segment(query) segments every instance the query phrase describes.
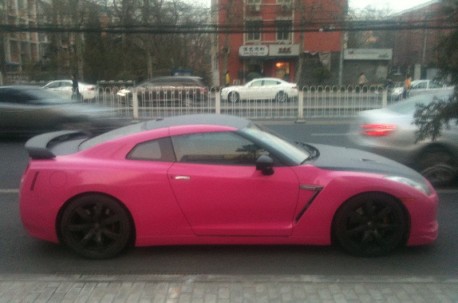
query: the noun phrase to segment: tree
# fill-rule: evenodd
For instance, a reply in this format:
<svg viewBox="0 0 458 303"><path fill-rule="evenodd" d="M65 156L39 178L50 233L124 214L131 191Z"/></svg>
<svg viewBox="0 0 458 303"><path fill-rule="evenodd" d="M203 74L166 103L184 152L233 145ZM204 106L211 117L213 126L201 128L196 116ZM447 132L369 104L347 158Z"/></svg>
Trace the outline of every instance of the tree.
<svg viewBox="0 0 458 303"><path fill-rule="evenodd" d="M437 46L439 67L443 78L449 77L451 84L455 86L454 94L447 100L437 100L427 105L418 105L415 115L414 123L418 127L417 134L417 142L430 137L433 141L440 135L443 128L449 126L450 120L457 119L456 123L458 123L458 54L456 51L458 48L458 30L454 30L442 39L441 43ZM444 6L444 14L446 14L446 19L450 22L458 22L458 0L443 0Z"/></svg>

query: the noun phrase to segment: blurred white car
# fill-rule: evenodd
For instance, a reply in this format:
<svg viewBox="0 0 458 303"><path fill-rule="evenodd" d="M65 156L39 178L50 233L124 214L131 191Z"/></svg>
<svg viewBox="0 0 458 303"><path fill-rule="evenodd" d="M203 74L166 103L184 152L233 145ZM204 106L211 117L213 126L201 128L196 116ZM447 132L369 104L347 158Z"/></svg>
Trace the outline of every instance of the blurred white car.
<svg viewBox="0 0 458 303"><path fill-rule="evenodd" d="M450 121L449 126L442 129L441 135L434 142L429 138L415 143L418 127L413 124L413 117L418 104L427 104L436 99L446 100L452 94L454 90L444 90L440 92L418 95L393 104L385 108L363 111L359 112L357 117L350 126L349 137L360 149L364 149L392 159L415 169L427 178L432 184L440 186L449 184L457 177L458 169L458 126L454 121Z"/></svg>
<svg viewBox="0 0 458 303"><path fill-rule="evenodd" d="M56 80L50 82L46 84L43 88L53 92L65 98L72 98L73 91L72 90L72 80ZM81 99L85 101L92 101L95 97L96 91L96 87L95 85L82 82L78 82L78 87Z"/></svg>
<svg viewBox="0 0 458 303"><path fill-rule="evenodd" d="M274 78L257 78L243 85L226 87L221 90L221 99L224 101L228 101L234 103L244 100L274 100L277 102L285 102L298 97L298 86L294 83L290 83L280 79Z"/></svg>

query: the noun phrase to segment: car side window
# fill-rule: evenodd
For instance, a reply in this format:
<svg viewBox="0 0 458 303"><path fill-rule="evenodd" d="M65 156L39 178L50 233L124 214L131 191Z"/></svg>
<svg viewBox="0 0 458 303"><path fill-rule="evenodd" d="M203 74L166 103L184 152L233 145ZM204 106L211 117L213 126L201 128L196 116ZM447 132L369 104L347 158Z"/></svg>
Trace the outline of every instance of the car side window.
<svg viewBox="0 0 458 303"><path fill-rule="evenodd" d="M272 80L265 80L263 85L266 86L271 86L278 85L278 83L276 81Z"/></svg>
<svg viewBox="0 0 458 303"><path fill-rule="evenodd" d="M215 132L213 133L205 133L177 136L172 138L172 140L178 162L208 164L235 165L255 165L256 159L265 152L262 148L258 147L255 143L232 132Z"/></svg>
<svg viewBox="0 0 458 303"><path fill-rule="evenodd" d="M50 88L55 88L59 87L59 83L58 82L54 82L49 84L45 87L49 89Z"/></svg>
<svg viewBox="0 0 458 303"><path fill-rule="evenodd" d="M427 83L425 82L421 82L419 83L414 87L412 88L415 89L426 89L427 85Z"/></svg>
<svg viewBox="0 0 458 303"><path fill-rule="evenodd" d="M162 138L156 140L148 141L137 144L127 155L127 159L132 160L160 161L163 162L175 162L175 156L170 138Z"/></svg>
<svg viewBox="0 0 458 303"><path fill-rule="evenodd" d="M251 85L251 87L259 87L263 85L262 81L254 81Z"/></svg>

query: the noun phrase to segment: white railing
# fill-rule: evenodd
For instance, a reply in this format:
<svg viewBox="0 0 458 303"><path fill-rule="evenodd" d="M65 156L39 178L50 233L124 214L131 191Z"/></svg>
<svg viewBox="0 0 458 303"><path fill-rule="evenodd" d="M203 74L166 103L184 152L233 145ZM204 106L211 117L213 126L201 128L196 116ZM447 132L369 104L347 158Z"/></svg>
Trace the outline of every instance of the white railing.
<svg viewBox="0 0 458 303"><path fill-rule="evenodd" d="M143 119L198 113L220 113L236 115L254 119L297 119L347 117L352 117L362 110L385 107L389 102L387 90L381 87L308 86L303 88L299 93L299 97L280 104L274 100L246 100L233 103L226 101L222 101L218 90L210 88L208 91L196 98L196 92L190 92L164 97L160 91L136 91L135 87L125 87L117 86L109 87L105 86L99 88L95 102L101 105L114 108L117 116L126 118ZM127 95L119 92L124 89L128 89ZM159 103L155 97L160 94L162 96Z"/></svg>

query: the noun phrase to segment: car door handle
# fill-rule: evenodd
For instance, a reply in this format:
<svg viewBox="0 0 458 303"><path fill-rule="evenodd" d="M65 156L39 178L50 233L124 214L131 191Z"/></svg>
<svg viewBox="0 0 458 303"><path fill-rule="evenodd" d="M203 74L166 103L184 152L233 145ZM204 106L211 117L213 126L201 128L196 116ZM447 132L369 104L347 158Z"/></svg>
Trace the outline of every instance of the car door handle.
<svg viewBox="0 0 458 303"><path fill-rule="evenodd" d="M183 176L179 175L181 176L174 176L174 179L177 180L189 180L191 179L190 176Z"/></svg>

